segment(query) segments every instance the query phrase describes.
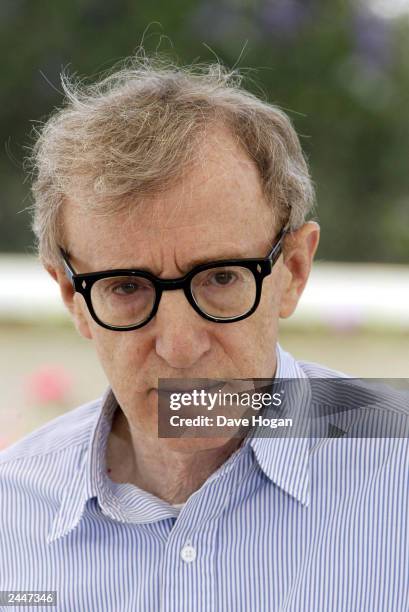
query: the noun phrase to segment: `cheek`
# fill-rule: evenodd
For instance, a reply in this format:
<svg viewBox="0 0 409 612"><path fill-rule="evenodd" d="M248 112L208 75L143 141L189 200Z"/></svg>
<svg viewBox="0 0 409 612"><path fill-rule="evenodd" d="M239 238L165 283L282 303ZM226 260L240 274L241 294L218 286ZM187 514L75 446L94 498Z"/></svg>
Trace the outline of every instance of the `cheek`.
<svg viewBox="0 0 409 612"><path fill-rule="evenodd" d="M92 337L99 360L112 387L120 387L125 386L132 380L134 386L136 381L141 374L146 352L144 344L139 337L135 337L135 332L117 332L105 329L94 324L92 331Z"/></svg>
<svg viewBox="0 0 409 612"><path fill-rule="evenodd" d="M280 288L279 279L274 276L269 276L264 280L263 289L259 305L256 311L249 321L253 327L254 333L262 344L265 338L269 343L277 334L278 322L279 318L280 298Z"/></svg>
<svg viewBox="0 0 409 612"><path fill-rule="evenodd" d="M87 339L92 339L92 329L94 322L88 310L88 308L82 295L75 293L73 297L73 307L72 314L74 323L76 328L80 335Z"/></svg>
<svg viewBox="0 0 409 612"><path fill-rule="evenodd" d="M260 302L259 309L265 313L269 313L278 316L283 288L283 269L281 265L279 265L273 269L272 274L265 278Z"/></svg>
<svg viewBox="0 0 409 612"><path fill-rule="evenodd" d="M247 351L249 358L253 363L256 370L255 376L268 378L272 375L271 368L271 364L275 362L275 349L278 333L279 309L279 296L277 292L275 283L271 282L265 282L260 303L256 311L249 319L244 321L248 326L245 332L248 346ZM274 279L268 278L269 281Z"/></svg>
<svg viewBox="0 0 409 612"><path fill-rule="evenodd" d="M265 301L259 307L255 313L248 318L236 324L224 325L218 339L219 343L223 348L223 359L227 356L230 362L234 364L237 378L270 378L274 372L276 356L277 327L278 317L276 308L272 307L271 302Z"/></svg>
<svg viewBox="0 0 409 612"><path fill-rule="evenodd" d="M253 322L253 337L256 338L256 345L259 352L259 358L263 360L263 355L270 355L274 348L278 333L278 312L276 304L269 302L264 302L255 314L255 318Z"/></svg>

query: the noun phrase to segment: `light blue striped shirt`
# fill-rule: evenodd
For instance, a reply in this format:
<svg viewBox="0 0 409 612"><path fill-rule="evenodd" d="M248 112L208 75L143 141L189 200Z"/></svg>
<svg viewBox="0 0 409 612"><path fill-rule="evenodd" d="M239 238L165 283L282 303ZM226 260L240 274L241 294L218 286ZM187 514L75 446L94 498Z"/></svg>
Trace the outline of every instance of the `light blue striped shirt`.
<svg viewBox="0 0 409 612"><path fill-rule="evenodd" d="M112 482L105 469L105 448L116 404L110 391L102 398L60 416L0 453L0 590L57 590L57 610L67 612L220 612L409 612L409 450L407 438L318 438L250 438L178 509L133 485ZM338 374L312 363L297 362L278 347L278 378L334 377ZM45 610L49 607L26 607L30 610Z"/></svg>

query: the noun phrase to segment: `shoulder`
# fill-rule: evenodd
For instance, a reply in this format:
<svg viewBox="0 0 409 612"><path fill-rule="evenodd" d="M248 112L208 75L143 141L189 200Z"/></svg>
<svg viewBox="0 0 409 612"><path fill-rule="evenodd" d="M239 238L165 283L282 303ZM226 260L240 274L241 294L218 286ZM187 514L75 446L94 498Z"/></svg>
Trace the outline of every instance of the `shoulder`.
<svg viewBox="0 0 409 612"><path fill-rule="evenodd" d="M102 405L102 397L67 412L53 419L35 430L0 452L0 473L4 465L21 460L34 460L49 457L56 453L60 454L79 446L86 444L89 440L96 416Z"/></svg>
<svg viewBox="0 0 409 612"><path fill-rule="evenodd" d="M316 363L304 362L297 362L299 367L308 380L312 395L311 396L314 409L313 416L323 419L327 419L337 424L341 423L343 428L347 429L349 437L376 438L396 438L405 439L409 434L409 387L400 385L401 379L384 379L353 377L342 372L331 369Z"/></svg>
<svg viewBox="0 0 409 612"><path fill-rule="evenodd" d="M63 493L78 474L84 457L89 447L92 435L102 404L102 398L74 409L50 421L7 448L0 453L0 526L20 525L33 513L43 517L47 516L58 507Z"/></svg>
<svg viewBox="0 0 409 612"><path fill-rule="evenodd" d="M42 543L64 496L74 482L81 482L84 462L103 401L99 399L76 408L52 420L40 427L0 453L0 532L6 534L5 546L15 554L23 558L26 553L25 547L19 545L18 542L30 542L34 549ZM7 542L7 534L18 534L17 539L10 536ZM2 558L0 549L0 566Z"/></svg>

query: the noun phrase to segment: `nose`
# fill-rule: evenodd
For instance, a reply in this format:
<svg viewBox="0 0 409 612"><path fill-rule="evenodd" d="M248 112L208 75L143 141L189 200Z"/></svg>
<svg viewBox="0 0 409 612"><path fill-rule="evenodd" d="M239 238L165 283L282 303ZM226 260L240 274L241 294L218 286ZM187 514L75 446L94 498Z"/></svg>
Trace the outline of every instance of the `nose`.
<svg viewBox="0 0 409 612"><path fill-rule="evenodd" d="M207 321L198 314L194 310L188 302L182 290L163 291L158 310L154 319L156 353L173 368L186 369L193 368L211 348L211 341L208 328L212 323Z"/></svg>

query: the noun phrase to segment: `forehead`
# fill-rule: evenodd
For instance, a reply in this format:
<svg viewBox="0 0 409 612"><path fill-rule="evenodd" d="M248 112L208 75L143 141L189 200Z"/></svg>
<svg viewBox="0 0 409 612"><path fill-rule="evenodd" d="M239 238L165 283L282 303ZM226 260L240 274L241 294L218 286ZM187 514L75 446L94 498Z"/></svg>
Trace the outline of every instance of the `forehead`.
<svg viewBox="0 0 409 612"><path fill-rule="evenodd" d="M80 199L67 201L63 211L64 245L77 261L85 263L95 270L103 264L110 267L143 264L156 266L158 261L149 262L144 260L161 259L161 267L168 256L177 254L182 266L191 259L232 256L254 256L254 249L265 249L264 245L273 239L274 215L270 204L266 202L258 169L243 149L225 129L205 134L203 143L199 147L194 165L179 178L174 186L158 194L134 200L121 212L103 216L96 213L87 212Z"/></svg>

